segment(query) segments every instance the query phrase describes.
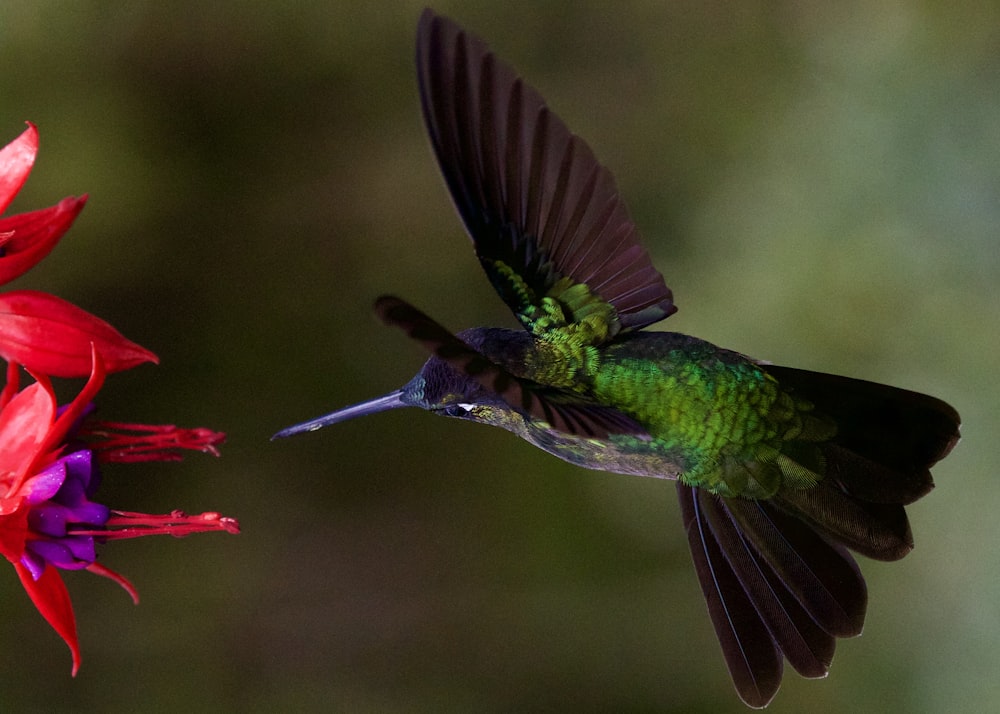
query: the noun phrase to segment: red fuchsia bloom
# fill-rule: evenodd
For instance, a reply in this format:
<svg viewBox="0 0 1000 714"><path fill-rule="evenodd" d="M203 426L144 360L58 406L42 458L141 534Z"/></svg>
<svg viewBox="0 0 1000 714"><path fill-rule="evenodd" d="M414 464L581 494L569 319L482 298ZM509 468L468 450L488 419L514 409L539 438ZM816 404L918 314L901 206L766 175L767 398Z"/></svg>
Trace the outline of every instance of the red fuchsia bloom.
<svg viewBox="0 0 1000 714"><path fill-rule="evenodd" d="M120 371L148 361L158 362L153 353L126 339L106 322L57 297L37 291L18 290L0 294L0 358L25 366L30 372L62 377L85 377L91 370L91 345L97 346L109 371ZM87 196L67 198L49 208L0 218L0 284L4 284L22 275L48 254L68 229L85 204ZM4 212L24 184L34 163L38 147L38 131L30 122L27 130L0 151L0 213Z"/></svg>
<svg viewBox="0 0 1000 714"><path fill-rule="evenodd" d="M36 382L19 390L17 365L8 365L7 383L0 396L0 552L12 563L24 587L38 610L71 648L74 676L81 662L73 608L59 571L85 569L116 581L138 602L136 590L127 579L97 562L96 545L111 540L158 534L180 536L209 531L240 532L237 521L213 512L190 516L178 510L161 516L114 510L92 500L100 482L99 461L176 460L181 449L195 449L214 454L225 435L203 429L185 430L170 426L156 427L95 422L91 418L93 400L103 383L105 371L101 355L93 350L91 376L79 395L69 404L60 408L47 377L35 375Z"/></svg>
<svg viewBox="0 0 1000 714"><path fill-rule="evenodd" d="M214 512L191 516L179 511L156 515L114 510L93 500L100 482L99 462L177 461L182 450L199 450L216 455L224 435L209 430L103 422L92 420L93 402L107 371L123 370L157 358L153 353L126 339L108 323L53 295L21 289L0 294L0 357L8 361L6 385L0 391L0 553L11 562L36 608L70 647L75 675L81 661L73 609L59 570L88 570L118 582L138 602L136 590L124 577L97 562L96 545L112 540L157 534L180 536L209 531L239 532L238 522ZM87 197L70 197L47 209L0 218L0 285L20 276L50 252L81 211ZM8 207L32 168L38 148L38 132L30 123L26 131L0 151L0 214ZM85 387L69 405L59 408L48 377L88 377ZM35 382L21 390L19 383L21 365L35 378Z"/></svg>

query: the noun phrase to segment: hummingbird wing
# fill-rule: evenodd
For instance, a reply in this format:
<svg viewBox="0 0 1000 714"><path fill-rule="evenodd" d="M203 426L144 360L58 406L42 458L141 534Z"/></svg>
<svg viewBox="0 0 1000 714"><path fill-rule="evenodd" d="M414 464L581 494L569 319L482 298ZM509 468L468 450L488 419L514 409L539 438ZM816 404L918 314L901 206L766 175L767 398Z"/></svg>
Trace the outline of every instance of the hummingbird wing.
<svg viewBox="0 0 1000 714"><path fill-rule="evenodd" d="M723 498L679 482L677 489L694 564L729 671L740 696L749 707L762 708L772 699L782 681L783 655L802 676L813 678L825 677L832 661L837 637L856 636L862 631L867 601L867 589L857 564L844 547L827 541L801 520L784 513L768 502L739 498Z"/></svg>
<svg viewBox="0 0 1000 714"><path fill-rule="evenodd" d="M393 296L381 296L376 300L375 310L384 323L398 327L436 356L499 396L513 408L524 414L543 420L557 430L590 438L606 438L611 434L628 434L647 438L652 438L641 425L615 409L592 402L582 397L515 376L467 344L424 313L403 300Z"/></svg>
<svg viewBox="0 0 1000 714"><path fill-rule="evenodd" d="M618 332L639 329L675 313L671 292L643 248L610 172L598 163L589 147L546 107L545 100L482 42L447 19L425 9L419 24L416 46L419 87L424 118L444 177L491 283L526 328L537 334L585 319L601 323L592 345L610 339Z"/></svg>

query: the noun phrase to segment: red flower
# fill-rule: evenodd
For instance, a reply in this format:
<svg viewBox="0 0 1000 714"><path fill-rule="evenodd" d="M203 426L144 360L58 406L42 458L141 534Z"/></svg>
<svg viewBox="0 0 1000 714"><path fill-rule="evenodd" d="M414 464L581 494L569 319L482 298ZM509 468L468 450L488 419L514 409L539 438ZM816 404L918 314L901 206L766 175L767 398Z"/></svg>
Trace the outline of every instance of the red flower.
<svg viewBox="0 0 1000 714"><path fill-rule="evenodd" d="M0 358L23 365L32 372L62 377L81 377L89 374L91 366L90 353L92 344L97 347L110 371L120 371L144 362L158 362L153 353L125 338L106 322L57 297L36 291L19 290L0 294ZM84 197L68 197L50 208L0 218L0 284L4 284L22 275L51 251L81 211L86 201ZM0 214L7 208L24 183L34 163L38 145L38 130L29 122L27 130L0 151Z"/></svg>
<svg viewBox="0 0 1000 714"><path fill-rule="evenodd" d="M112 509L93 500L100 483L99 462L171 461L179 459L181 450L192 449L214 454L225 435L204 429L99 422L91 419L94 398L102 386L106 371L120 371L157 358L153 353L126 339L106 322L57 297L42 292L19 290L0 294L0 357L8 362L6 383L0 392L0 553L11 562L34 605L71 649L74 675L79 667L80 657L73 607L59 571L85 569L116 581L138 602L137 592L127 579L97 562L97 545L107 541L154 534L184 535L208 531L239 532L238 522L213 512L190 516L178 511L159 516ZM70 197L47 209L0 218L0 285L20 276L50 252L82 210L86 197ZM9 206L33 167L38 145L37 129L29 123L27 131L0 151L0 214ZM59 408L48 377L88 377L85 387L69 405ZM19 383L21 365L34 376L35 382L21 390Z"/></svg>
<svg viewBox="0 0 1000 714"><path fill-rule="evenodd" d="M74 675L79 667L80 655L73 609L59 570L84 569L117 581L138 602L136 590L125 578L96 562L96 545L111 540L158 534L179 536L208 531L239 532L238 522L214 512L191 516L178 511L161 516L114 510L92 500L100 481L98 461L175 460L179 449L197 449L214 454L224 435L206 430L182 430L172 426L152 427L92 422L93 400L103 384L106 369L96 347L92 353L92 370L88 382L71 404L59 409L48 378L37 374L35 383L19 390L17 365L8 365L7 384L0 393L0 514L0 551L12 564L38 610L68 645L72 654Z"/></svg>

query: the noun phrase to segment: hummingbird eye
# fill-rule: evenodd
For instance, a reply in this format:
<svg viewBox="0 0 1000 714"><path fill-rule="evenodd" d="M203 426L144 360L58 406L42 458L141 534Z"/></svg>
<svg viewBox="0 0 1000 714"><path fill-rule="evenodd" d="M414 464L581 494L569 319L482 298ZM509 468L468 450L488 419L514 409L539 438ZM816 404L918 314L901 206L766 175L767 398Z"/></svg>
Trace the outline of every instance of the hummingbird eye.
<svg viewBox="0 0 1000 714"><path fill-rule="evenodd" d="M471 410L472 405L466 404L453 404L445 407L443 410L444 414L450 417L461 418L467 416Z"/></svg>

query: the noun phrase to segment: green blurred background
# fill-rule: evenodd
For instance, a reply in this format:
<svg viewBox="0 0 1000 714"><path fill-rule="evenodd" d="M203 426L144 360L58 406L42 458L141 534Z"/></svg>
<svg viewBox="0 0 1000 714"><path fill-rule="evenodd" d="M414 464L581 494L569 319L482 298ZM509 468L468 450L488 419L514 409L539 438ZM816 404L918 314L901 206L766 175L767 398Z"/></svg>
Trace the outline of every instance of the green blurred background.
<svg viewBox="0 0 1000 714"><path fill-rule="evenodd" d="M110 379L100 402L104 418L213 426L230 434L222 458L109 469L101 500L119 508L155 512L216 509L241 518L244 534L120 542L103 549L103 562L133 578L144 600L138 609L113 584L85 573L69 575L85 660L74 681L66 648L33 609L10 569L0 585L0 710L16 712L292 711L371 712L743 712L731 685L690 563L671 483L584 471L557 461L502 432L404 409L280 443L267 441L278 428L398 387L423 363L420 348L372 318L370 303L382 291L403 295L451 327L514 323L481 274L433 162L420 119L412 59L418 2L79 2L35 0L0 5L0 142L13 139L31 119L41 130L40 159L14 210L41 208L71 193L90 193L87 208L57 251L16 285L49 290L103 316L162 360ZM937 491L910 509L918 549L899 564L862 562L872 595L865 636L841 642L830 678L808 682L789 671L771 712L974 712L997 708L1000 604L997 545L1000 309L1000 9L996 2L652 2L443 2L436 6L482 36L530 80L611 169L681 309L665 326L779 363L884 381L944 397L965 417L964 442L936 471Z"/></svg>

